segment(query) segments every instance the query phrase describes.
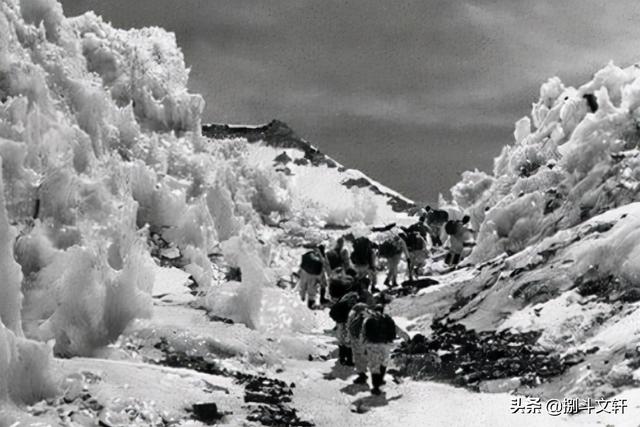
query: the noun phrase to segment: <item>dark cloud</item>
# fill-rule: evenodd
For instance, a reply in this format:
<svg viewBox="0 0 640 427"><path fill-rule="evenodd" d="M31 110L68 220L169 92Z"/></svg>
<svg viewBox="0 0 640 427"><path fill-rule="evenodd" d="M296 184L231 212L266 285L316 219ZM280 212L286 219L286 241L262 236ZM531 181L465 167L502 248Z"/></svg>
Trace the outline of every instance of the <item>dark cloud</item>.
<svg viewBox="0 0 640 427"><path fill-rule="evenodd" d="M192 72L191 89L203 94L207 102L205 120L220 122L264 122L276 117L289 122L298 132L345 163L358 168L417 199L432 200L456 181L459 171L475 167L491 169L491 161L503 144L510 142L513 122L528 112L542 81L555 74L570 84L580 84L610 59L624 65L636 60L635 42L640 38L640 5L633 1L603 2L599 0L481 1L398 1L296 0L266 1L228 0L62 0L69 16L92 9L119 27L161 26L175 32Z"/></svg>

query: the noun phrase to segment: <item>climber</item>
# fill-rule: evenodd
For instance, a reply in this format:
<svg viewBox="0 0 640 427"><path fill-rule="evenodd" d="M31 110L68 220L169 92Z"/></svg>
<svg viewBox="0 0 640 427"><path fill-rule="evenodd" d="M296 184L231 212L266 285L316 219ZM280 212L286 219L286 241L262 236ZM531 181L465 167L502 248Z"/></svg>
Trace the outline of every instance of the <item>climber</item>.
<svg viewBox="0 0 640 427"><path fill-rule="evenodd" d="M345 295L334 304L330 310L329 315L336 323L336 336L338 343L338 360L339 364L347 366L354 366L353 358L353 354L350 343L349 334L347 328L347 322L350 310L358 303L359 298L357 292L350 292Z"/></svg>
<svg viewBox="0 0 640 427"><path fill-rule="evenodd" d="M306 297L308 307L312 309L316 308L315 301L319 285L321 288L321 305L326 287L326 259L324 255L324 248L320 246L303 254L301 261L298 286L298 290L303 301Z"/></svg>
<svg viewBox="0 0 640 427"><path fill-rule="evenodd" d="M409 251L408 262L408 271L409 281L413 281L414 274L422 274L422 270L425 264L429 254L429 249L427 241L421 233L417 231L413 231L406 235L406 245Z"/></svg>
<svg viewBox="0 0 640 427"><path fill-rule="evenodd" d="M320 277L320 305L325 305L331 302L326 298L329 282L329 278L331 271L330 263L327 256L324 245L319 245L317 250L321 256L323 263L323 271Z"/></svg>
<svg viewBox="0 0 640 427"><path fill-rule="evenodd" d="M336 242L335 246L331 250L327 252L327 259L329 263L330 268L330 272L333 274L340 270L345 271L351 268L351 264L349 251L345 244L345 240L343 237L339 237Z"/></svg>
<svg viewBox="0 0 640 427"><path fill-rule="evenodd" d="M413 224L408 227L401 227L404 232L407 233L414 232L418 232L426 240L431 233L431 228L427 225L428 214L422 214L419 218L419 220Z"/></svg>
<svg viewBox="0 0 640 427"><path fill-rule="evenodd" d="M353 241L353 250L351 254L351 259L358 278L367 276L370 279L372 293L378 291L375 287L377 281L376 278L376 245L366 237L359 237Z"/></svg>
<svg viewBox="0 0 640 427"><path fill-rule="evenodd" d="M341 271L333 275L332 276L329 281L329 296L333 301L337 301L349 292L353 292L355 290L356 284L355 272L352 268L346 271L348 272Z"/></svg>
<svg viewBox="0 0 640 427"><path fill-rule="evenodd" d="M393 287L397 286L397 281L398 267L403 255L404 255L408 265L410 264L410 254L404 239L404 233L400 234L396 234L382 243L379 248L378 254L387 260L388 273L384 283L385 285Z"/></svg>
<svg viewBox="0 0 640 427"><path fill-rule="evenodd" d="M369 307L373 306L374 302L373 296L365 289L359 286L353 291L348 293L341 297L331 308L329 314L332 319L336 322L336 337L338 341L339 351L339 363L348 366L354 366L353 357L353 352L351 346L351 342L347 325L348 318L351 311L354 306L359 303Z"/></svg>
<svg viewBox="0 0 640 427"><path fill-rule="evenodd" d="M362 328L365 320L371 313L371 309L364 303L356 303L351 309L348 315L346 325L348 334L348 338L351 348L351 352L356 371L358 375L353 384L365 384L367 381L367 359L365 353L365 346L363 340Z"/></svg>
<svg viewBox="0 0 640 427"><path fill-rule="evenodd" d="M398 328L391 316L384 314L384 305L377 305L374 309L366 314L361 329L361 341L366 363L366 367L371 371L372 394L377 395L381 394L380 386L385 384L384 378L389 359L391 349L393 342L396 338ZM366 380L366 371L365 373L365 382Z"/></svg>
<svg viewBox="0 0 640 427"><path fill-rule="evenodd" d="M434 246L442 246L442 240L441 235L443 227L449 219L449 215L446 211L442 210L434 210L429 206L425 206L426 218L426 225L428 226L432 244Z"/></svg>
<svg viewBox="0 0 640 427"><path fill-rule="evenodd" d="M449 237L448 241L450 250L445 259L446 264L453 267L459 263L464 255L468 255L464 252L469 252L475 245L475 241L474 234L469 225L470 220L470 216L465 216L462 221L454 220L448 221L445 226L445 230Z"/></svg>

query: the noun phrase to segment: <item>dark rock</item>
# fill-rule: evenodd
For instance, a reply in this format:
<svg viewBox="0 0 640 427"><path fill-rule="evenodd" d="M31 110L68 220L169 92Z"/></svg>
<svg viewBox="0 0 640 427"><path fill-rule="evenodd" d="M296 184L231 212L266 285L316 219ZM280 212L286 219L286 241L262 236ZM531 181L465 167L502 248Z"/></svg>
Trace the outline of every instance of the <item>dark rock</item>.
<svg viewBox="0 0 640 427"><path fill-rule="evenodd" d="M361 177L356 179L352 178L348 179L341 183L346 187L349 188L357 187L358 188L366 188L372 185L370 181L366 178L365 177Z"/></svg>
<svg viewBox="0 0 640 427"><path fill-rule="evenodd" d="M344 224L339 224L327 223L326 225L325 223L324 229L329 230L345 230L350 228L352 226Z"/></svg>
<svg viewBox="0 0 640 427"><path fill-rule="evenodd" d="M210 320L215 322L219 322L227 324L234 324L234 322L233 320L228 318L222 317L208 313L207 315Z"/></svg>
<svg viewBox="0 0 640 427"><path fill-rule="evenodd" d="M633 287L624 291L624 292L620 298L621 301L629 303L640 301L640 289L635 287Z"/></svg>
<svg viewBox="0 0 640 427"><path fill-rule="evenodd" d="M593 354L599 351L599 347L597 346L595 346L590 348L585 351L586 354Z"/></svg>
<svg viewBox="0 0 640 427"><path fill-rule="evenodd" d="M210 402L212 403L197 403L192 405L193 416L196 420L209 423L210 422L215 422L221 419L225 415L218 412L218 408L216 403Z"/></svg>
<svg viewBox="0 0 640 427"><path fill-rule="evenodd" d="M285 152L287 151L283 151L282 153L274 158L274 162L280 164L285 165L292 161L292 158Z"/></svg>
<svg viewBox="0 0 640 427"><path fill-rule="evenodd" d="M166 366L186 368L209 374L235 378L236 382L244 385L245 391L244 399L250 406L249 414L247 420L270 426L311 426L315 424L299 419L295 409L289 406L293 394L292 389L296 384L288 385L281 380L269 378L221 368L215 361L207 360L202 356L191 355L171 349L166 340L162 339L154 347L163 352L164 357L161 361L148 360L148 362L161 364Z"/></svg>
<svg viewBox="0 0 640 427"><path fill-rule="evenodd" d="M240 282L242 279L242 275L241 271L239 267L235 267L229 266L226 272L225 273L225 281L236 281Z"/></svg>
<svg viewBox="0 0 640 427"><path fill-rule="evenodd" d="M283 167L279 168L275 168L276 172L280 172L283 173L288 176L292 176L293 174L290 168L286 167Z"/></svg>
<svg viewBox="0 0 640 427"><path fill-rule="evenodd" d="M597 223L589 228L589 229L586 233L586 234L597 233L604 233L608 231L614 227L616 223Z"/></svg>
<svg viewBox="0 0 640 427"><path fill-rule="evenodd" d="M541 333L537 331L518 333L509 331L493 332L479 332L468 330L461 324L449 324L439 322L432 324L433 334L428 338L420 334L416 335L409 341L402 344L393 354L400 371L418 379L435 379L475 388L480 381L495 379L504 379L516 377L522 378L521 384L528 385L540 379L561 374L569 364L556 355L551 354L535 345Z"/></svg>

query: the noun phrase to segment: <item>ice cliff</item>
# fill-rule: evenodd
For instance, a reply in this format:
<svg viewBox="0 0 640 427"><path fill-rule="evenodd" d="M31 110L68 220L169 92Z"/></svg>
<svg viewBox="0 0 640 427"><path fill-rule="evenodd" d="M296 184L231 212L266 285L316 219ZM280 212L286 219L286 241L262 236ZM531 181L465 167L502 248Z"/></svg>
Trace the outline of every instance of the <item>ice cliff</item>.
<svg viewBox="0 0 640 427"><path fill-rule="evenodd" d="M204 137L201 128L202 96L187 92L188 71L174 35L159 28L117 30L93 13L67 19L56 0L3 0L0 4L0 155L2 167L0 203L0 370L0 402L28 403L51 394L55 388L46 368L52 353L62 357L89 356L118 338L133 319L152 316L152 290L156 265L150 254L150 235L159 235L181 254L182 267L195 281L205 306L257 329L308 328L310 319L294 314L298 301L275 286L276 279L291 267L292 257L276 263L283 256L267 238L270 226L304 234L309 225L371 223L395 215L386 194L339 185L343 179L364 177L358 171L333 176L333 181L343 192L342 201L328 208L321 203L337 195L328 187L318 198L308 197L308 184L324 174L322 170L297 175L297 185L289 174L276 170L271 152L275 146L251 151L249 141L232 135ZM234 285L221 289L213 259L222 254L225 265L242 270L242 278ZM289 155L304 157L304 150ZM389 190L397 200L407 201Z"/></svg>

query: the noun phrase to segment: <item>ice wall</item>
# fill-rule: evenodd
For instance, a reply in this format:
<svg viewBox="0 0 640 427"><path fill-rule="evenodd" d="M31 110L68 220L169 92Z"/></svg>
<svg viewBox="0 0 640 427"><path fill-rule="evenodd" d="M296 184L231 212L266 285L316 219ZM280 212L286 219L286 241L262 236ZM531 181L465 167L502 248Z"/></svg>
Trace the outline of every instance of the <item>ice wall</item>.
<svg viewBox="0 0 640 427"><path fill-rule="evenodd" d="M490 174L476 171L464 173L461 181L452 188L453 203L471 215L473 224L479 232L477 246L471 256L471 261L484 261L504 252L513 254L560 230L571 227L605 211L638 200L640 173L640 156L638 151L640 110L640 69L636 66L621 68L611 63L595 74L592 80L577 88L565 86L558 77L551 78L541 86L539 99L532 107L531 117L525 117L516 123L513 144L505 146L494 162L494 171Z"/></svg>
<svg viewBox="0 0 640 427"><path fill-rule="evenodd" d="M54 394L56 390L53 380L50 376L48 368L51 357L50 349L46 345L24 338L21 313L23 295L21 290L22 274L19 264L14 260L13 251L13 246L17 233L14 227L9 224L7 211L5 204L3 176L0 174L0 278L0 346L0 406L9 399L16 403L31 403ZM4 160L0 157L0 167Z"/></svg>
<svg viewBox="0 0 640 427"><path fill-rule="evenodd" d="M6 279L0 288L0 319L18 338L23 335L44 341L54 339L57 355L91 355L100 347L115 340L133 318L151 316L152 261L148 245L149 232L157 233L180 250L188 271L205 291L212 285L213 268L208 256L222 243L239 235L244 228L255 229L263 226L263 218L288 212L290 203L287 180L269 168L255 168L246 162L247 144L238 142L220 143L202 137L200 127L203 98L187 91L188 71L174 35L159 28L117 30L93 13L67 19L56 0L7 0L0 3L0 158L2 162L1 201L6 210L0 217L0 271ZM260 305L262 280L250 280L258 288L243 288L245 302ZM263 267L251 269L251 257L239 261L247 271L262 271ZM250 305L248 313L259 312ZM249 324L254 315L247 314Z"/></svg>

